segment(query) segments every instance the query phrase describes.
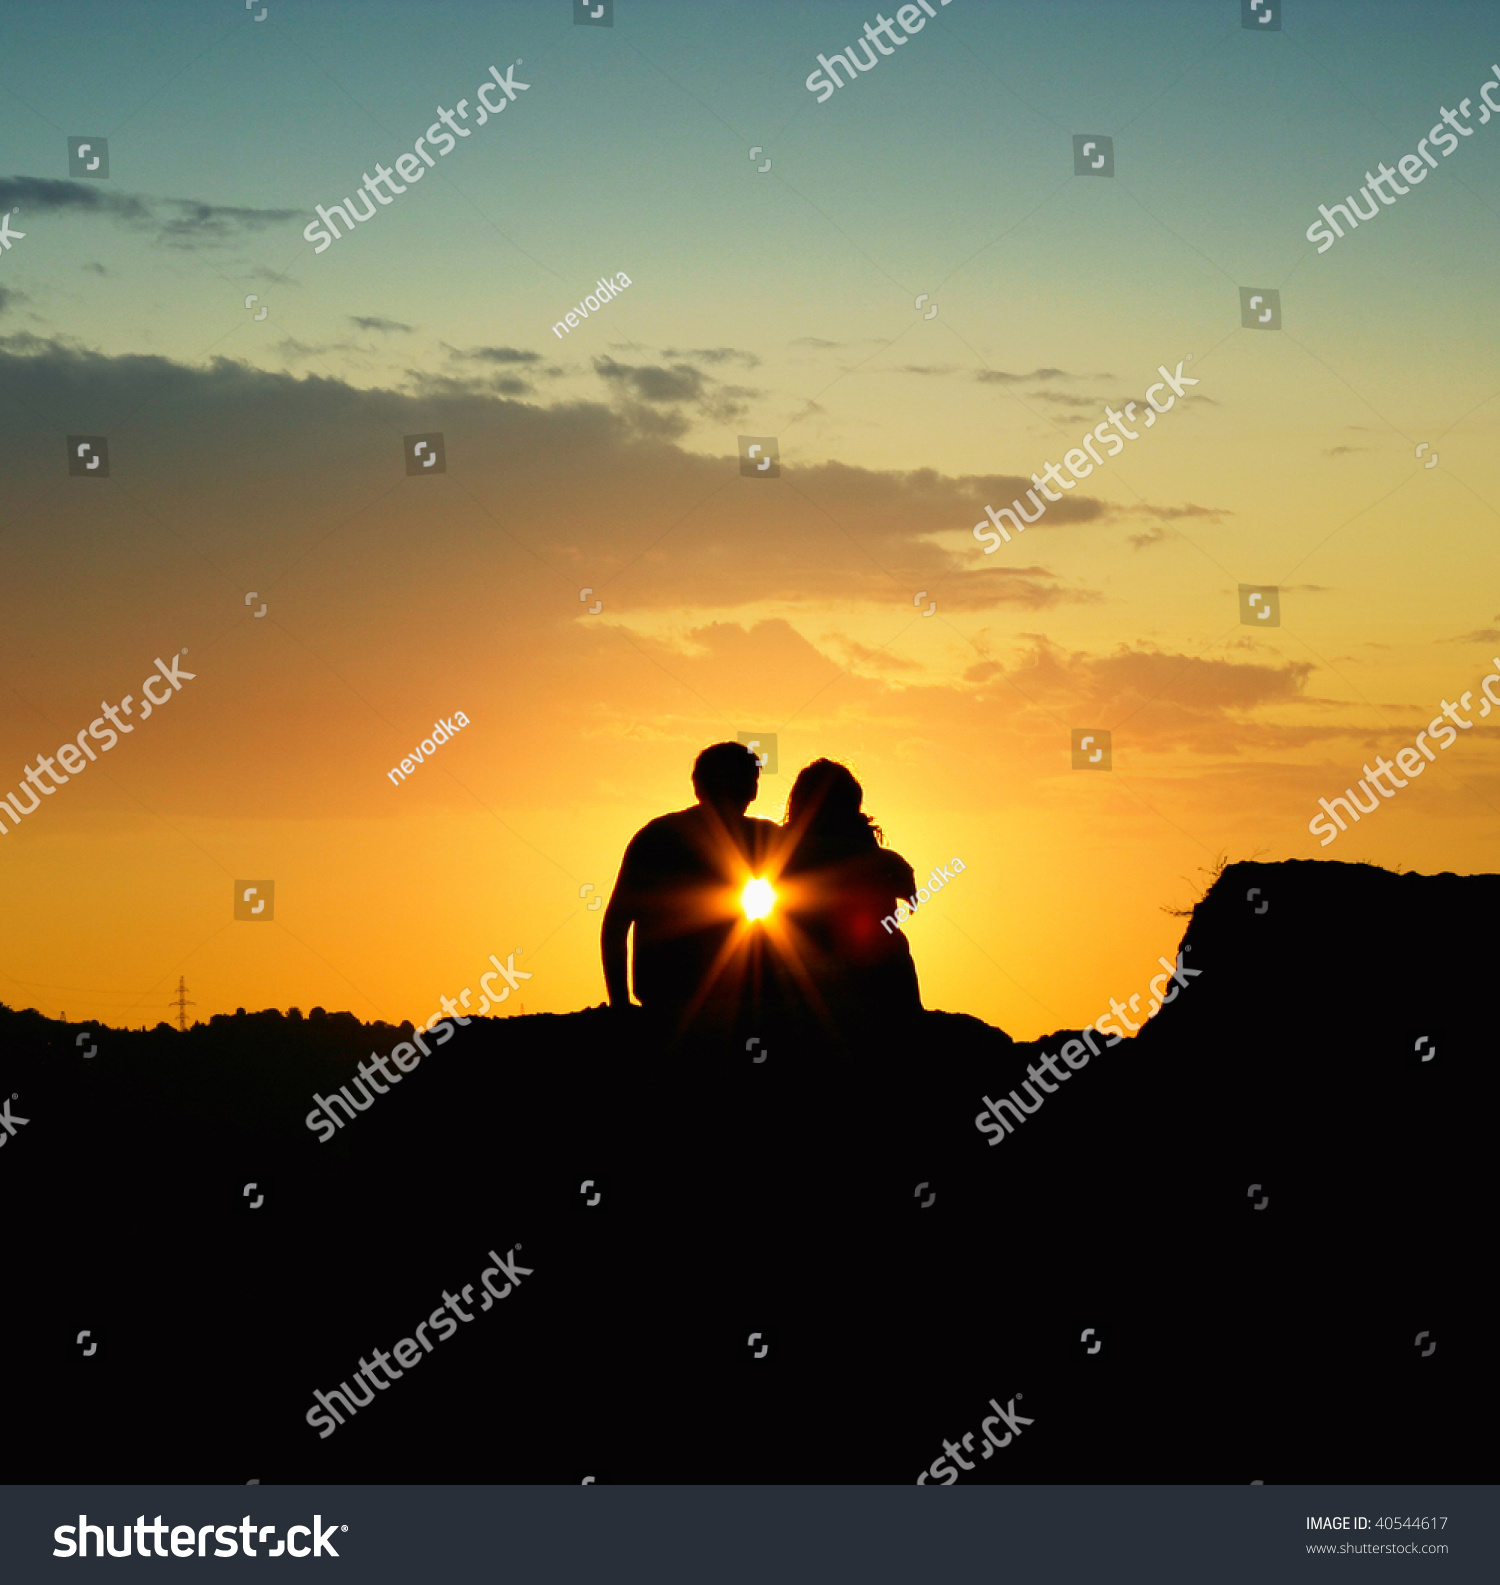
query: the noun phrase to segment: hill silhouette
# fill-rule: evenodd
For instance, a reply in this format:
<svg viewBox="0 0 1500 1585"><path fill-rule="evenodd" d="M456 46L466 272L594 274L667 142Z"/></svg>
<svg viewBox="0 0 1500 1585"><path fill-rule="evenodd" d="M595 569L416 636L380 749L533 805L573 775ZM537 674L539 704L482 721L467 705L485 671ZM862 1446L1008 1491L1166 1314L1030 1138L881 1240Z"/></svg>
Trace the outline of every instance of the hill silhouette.
<svg viewBox="0 0 1500 1585"><path fill-rule="evenodd" d="M1194 909L1176 949L1196 977L1135 1036L1088 1060L996 1145L975 1121L1080 1031L1023 1043L969 1016L937 1012L854 1053L760 1046L668 1060L637 1017L598 1009L471 1022L322 1144L304 1119L365 1061L413 1032L343 1014L219 1016L184 1033L66 1025L0 1007L0 1086L20 1124L0 1155L16 1372L4 1456L10 1481L911 1481L1001 1405L1033 1422L961 1481L1443 1480L1473 1478L1479 1433L1473 1411L1494 1092L1487 927L1500 903L1500 876L1398 875L1366 865L1296 861L1229 865ZM491 1252L532 1272L324 1438L304 1418L315 1401L424 1320L492 1264Z"/></svg>

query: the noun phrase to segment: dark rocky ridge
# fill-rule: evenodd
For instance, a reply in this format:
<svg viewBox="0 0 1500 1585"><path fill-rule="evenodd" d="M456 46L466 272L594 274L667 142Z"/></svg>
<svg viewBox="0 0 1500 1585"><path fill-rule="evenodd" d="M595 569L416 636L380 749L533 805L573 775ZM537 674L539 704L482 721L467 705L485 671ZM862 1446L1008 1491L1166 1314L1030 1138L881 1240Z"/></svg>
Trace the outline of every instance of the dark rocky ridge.
<svg viewBox="0 0 1500 1585"><path fill-rule="evenodd" d="M847 1056L777 1050L757 1066L739 1049L690 1066L665 1063L635 1020L602 1010L474 1022L324 1146L303 1122L312 1105L402 1032L342 1015L293 1022L274 1012L217 1019L188 1033L96 1030L97 1058L83 1060L72 1027L0 1008L0 1091L28 1121L0 1154L14 1357L25 1362L5 1441L9 1480L908 1481L1014 1394L1034 1425L962 1480L1468 1480L1482 1467L1473 1392L1484 1374L1478 1312L1494 1206L1485 1154L1493 1116L1488 963L1500 876L1396 875L1368 866L1310 861L1229 866L1194 910L1180 946L1200 976L1133 1039L1088 1062L997 1148L974 1117L1072 1032L1023 1045L970 1017L932 1012L911 1035ZM303 1420L315 1389L336 1387L376 1345L387 1349L515 1243L535 1273L324 1441ZM87 1326L100 1349L86 1360L73 1339ZM749 1333L771 1343L768 1357L750 1360Z"/></svg>

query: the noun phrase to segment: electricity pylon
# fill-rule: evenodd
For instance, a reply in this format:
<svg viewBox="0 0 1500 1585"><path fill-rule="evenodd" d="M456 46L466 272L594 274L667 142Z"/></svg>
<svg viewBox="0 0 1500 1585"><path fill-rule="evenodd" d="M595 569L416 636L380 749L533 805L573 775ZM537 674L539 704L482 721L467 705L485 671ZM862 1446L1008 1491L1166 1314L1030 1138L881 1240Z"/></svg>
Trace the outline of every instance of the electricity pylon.
<svg viewBox="0 0 1500 1585"><path fill-rule="evenodd" d="M178 1010L178 1020L179 1030L185 1032L185 1007L196 1003L186 999L185 978L180 975L179 982L178 996L176 1000L168 1003L169 1006L176 1006Z"/></svg>

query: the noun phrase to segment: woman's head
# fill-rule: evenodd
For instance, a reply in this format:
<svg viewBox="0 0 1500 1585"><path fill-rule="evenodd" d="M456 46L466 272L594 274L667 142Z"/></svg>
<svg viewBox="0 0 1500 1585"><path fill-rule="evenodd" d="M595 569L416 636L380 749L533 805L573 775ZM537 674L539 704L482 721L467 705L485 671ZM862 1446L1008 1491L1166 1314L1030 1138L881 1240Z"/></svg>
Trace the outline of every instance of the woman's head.
<svg viewBox="0 0 1500 1585"><path fill-rule="evenodd" d="M806 766L798 775L788 797L786 823L796 828L829 835L849 835L867 842L882 840L882 834L871 818L862 812L862 786L846 766L827 759L819 759Z"/></svg>

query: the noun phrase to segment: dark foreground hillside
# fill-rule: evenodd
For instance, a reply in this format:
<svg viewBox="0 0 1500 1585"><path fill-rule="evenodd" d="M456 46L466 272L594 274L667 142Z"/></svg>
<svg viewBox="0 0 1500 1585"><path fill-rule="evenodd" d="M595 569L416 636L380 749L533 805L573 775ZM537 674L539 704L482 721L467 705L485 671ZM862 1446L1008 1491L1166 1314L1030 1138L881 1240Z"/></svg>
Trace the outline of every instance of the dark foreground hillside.
<svg viewBox="0 0 1500 1585"><path fill-rule="evenodd" d="M147 1034L68 1026L0 1008L0 1090L18 1124L0 1152L8 1355L4 1480L913 1481L953 1444L961 1481L1431 1481L1488 1478L1493 1373L1480 1303L1493 1262L1493 937L1500 877L1400 876L1360 865L1232 865L1195 910L1180 947L1196 978L1135 1038L1087 1060L996 1147L974 1120L1071 1035L1022 1046L976 1020L946 1013L850 1056L724 1050L691 1066L664 1062L634 1018L604 1011L472 1022L324 1144L303 1122L313 1105L411 1032L338 1017L293 1021L271 1012ZM341 1381L371 1402L322 1439L305 1415ZM359 1364L407 1339L412 1364L377 1390L355 1382ZM491 1254L531 1272L481 1310ZM1100 987L1103 1009L1146 987Z"/></svg>

